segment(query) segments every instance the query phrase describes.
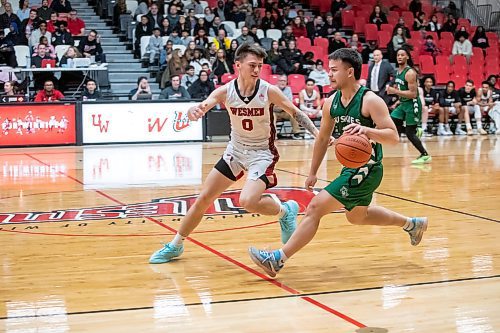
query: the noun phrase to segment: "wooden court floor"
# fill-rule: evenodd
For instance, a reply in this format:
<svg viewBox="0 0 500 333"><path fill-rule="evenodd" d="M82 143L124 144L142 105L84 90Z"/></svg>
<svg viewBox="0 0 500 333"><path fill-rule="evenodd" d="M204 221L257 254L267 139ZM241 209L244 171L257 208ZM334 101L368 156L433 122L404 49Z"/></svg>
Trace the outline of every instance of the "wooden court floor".
<svg viewBox="0 0 500 333"><path fill-rule="evenodd" d="M238 208L237 194L243 184L237 183L213 205L199 228L185 244L186 249L181 259L164 265L148 265L149 255L169 240L179 225L179 215L187 209L201 189L203 179L220 156L225 144L101 146L12 149L0 149L0 332L340 332L485 333L500 332L500 219L500 137L430 138L425 142L434 159L430 165L414 168L409 163L417 154L407 143L385 148L385 177L373 201L407 215L428 216L431 224L420 246L412 247L406 234L401 229L350 225L341 213L335 212L324 218L317 236L305 249L290 260L275 280L265 277L247 257L247 246L279 247L279 227L275 218L248 214ZM280 141L278 145L282 157L277 165L279 186L268 195L299 200L302 211L312 195L302 189L312 152L312 142ZM331 150L320 170L318 188L324 187L341 169Z"/></svg>

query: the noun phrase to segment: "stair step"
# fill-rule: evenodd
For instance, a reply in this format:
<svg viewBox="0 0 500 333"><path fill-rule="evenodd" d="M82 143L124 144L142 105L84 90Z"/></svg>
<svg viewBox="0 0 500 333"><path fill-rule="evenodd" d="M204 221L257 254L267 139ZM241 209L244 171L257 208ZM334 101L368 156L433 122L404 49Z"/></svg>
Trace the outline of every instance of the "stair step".
<svg viewBox="0 0 500 333"><path fill-rule="evenodd" d="M115 92L119 91L122 93L127 93L131 90L137 87L137 86L136 82L131 82L127 83L112 83L112 88L113 92ZM152 81L151 79L149 83L153 93L158 93L162 91L159 89L159 85L158 83L150 82Z"/></svg>

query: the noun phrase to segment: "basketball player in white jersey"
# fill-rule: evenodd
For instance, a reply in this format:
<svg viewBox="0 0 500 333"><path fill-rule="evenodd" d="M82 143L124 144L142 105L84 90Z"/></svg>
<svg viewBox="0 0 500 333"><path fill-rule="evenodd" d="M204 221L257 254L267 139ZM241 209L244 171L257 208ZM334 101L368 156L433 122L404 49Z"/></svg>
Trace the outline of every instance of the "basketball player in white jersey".
<svg viewBox="0 0 500 333"><path fill-rule="evenodd" d="M307 114L311 118L321 118L322 114L321 103L321 99L320 95L318 91L314 89L315 87L315 80L308 78L306 81L306 87L299 92L299 100L300 110Z"/></svg>
<svg viewBox="0 0 500 333"><path fill-rule="evenodd" d="M247 177L239 198L240 205L248 212L278 216L281 229L281 241L286 244L296 227L296 219L298 212L298 205L293 199L282 204L269 197L264 197L262 192L278 183L273 169L280 156L274 144L275 134L272 109L274 105L287 112L315 137L319 132L309 118L284 96L280 89L259 78L264 59L267 55L262 47L245 43L236 50L235 62L239 73L238 78L218 88L204 101L189 110L188 115L190 120L197 120L216 105L224 103L229 113L231 125L231 139L222 157L206 178L203 188L196 201L183 218L179 229L173 240L151 256L149 262L153 264L167 263L184 252L183 241L198 225L209 206L230 186L247 172Z"/></svg>

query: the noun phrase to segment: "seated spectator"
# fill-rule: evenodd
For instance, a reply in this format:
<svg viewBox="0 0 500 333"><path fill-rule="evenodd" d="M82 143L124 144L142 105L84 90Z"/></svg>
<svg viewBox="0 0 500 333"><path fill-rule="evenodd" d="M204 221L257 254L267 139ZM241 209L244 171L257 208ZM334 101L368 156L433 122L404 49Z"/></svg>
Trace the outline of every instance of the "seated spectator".
<svg viewBox="0 0 500 333"><path fill-rule="evenodd" d="M198 35L198 30L203 29L204 29L205 33L206 34L209 29L209 25L205 20L203 17L201 17L197 19L196 24L194 24L193 35Z"/></svg>
<svg viewBox="0 0 500 333"><path fill-rule="evenodd" d="M411 38L411 33L409 28L407 27L403 17L400 17L397 24L395 26L393 30L393 35L395 34L398 28L402 28L403 30L403 34L407 39L410 38Z"/></svg>
<svg viewBox="0 0 500 333"><path fill-rule="evenodd" d="M47 40L50 45L52 39L52 35L47 29L47 23L42 21L40 24L38 29L34 30L31 34L29 41L29 46L32 47L36 45L36 44L40 42L40 37L46 37Z"/></svg>
<svg viewBox="0 0 500 333"><path fill-rule="evenodd" d="M244 43L248 43L252 44L256 42L255 41L253 38L254 37L249 36L249 29L247 26L243 26L241 30L241 35L235 39L238 43L238 45L242 45Z"/></svg>
<svg viewBox="0 0 500 333"><path fill-rule="evenodd" d="M169 37L173 30L173 28L170 24L169 20L166 18L162 18L160 22L160 28L159 26L160 32L160 34L163 38L164 36Z"/></svg>
<svg viewBox="0 0 500 333"><path fill-rule="evenodd" d="M3 29L0 29L0 63L6 63L7 65L8 66L13 67L17 67L17 63L14 46L15 45L14 43L8 36L6 37Z"/></svg>
<svg viewBox="0 0 500 333"><path fill-rule="evenodd" d="M282 120L286 120L290 121L292 128L292 139L297 140L302 139L300 132L300 128L297 120L288 113L282 109L276 106L273 108L274 118L274 124L276 128L277 121ZM285 96L291 101L293 100L293 97L291 89L288 85L287 75L281 75L278 80L277 86Z"/></svg>
<svg viewBox="0 0 500 333"><path fill-rule="evenodd" d="M213 65L212 66L213 70L213 74L218 77L217 78L218 82L221 82L222 75L226 73L234 74L233 63L228 62L226 58L226 53L224 49L220 49L218 50L217 51L217 57Z"/></svg>
<svg viewBox="0 0 500 333"><path fill-rule="evenodd" d="M209 72L202 70L199 75L199 79L196 81L189 87L188 92L193 99L206 99L215 89L213 82L209 80Z"/></svg>
<svg viewBox="0 0 500 333"><path fill-rule="evenodd" d="M316 37L323 37L322 33L323 31L323 26L324 24L322 16L319 15L315 16L315 17L313 21L306 23L307 37L310 38L312 42Z"/></svg>
<svg viewBox="0 0 500 333"><path fill-rule="evenodd" d="M34 102L52 102L59 101L64 98L64 96L59 90L55 89L54 85L54 81L48 80L44 82L43 89L38 92L34 99Z"/></svg>
<svg viewBox="0 0 500 333"><path fill-rule="evenodd" d="M201 6L200 0L191 0L191 2L189 5L185 6L185 9L189 10L193 10L195 15L204 14L202 4Z"/></svg>
<svg viewBox="0 0 500 333"><path fill-rule="evenodd" d="M424 103L422 106L422 128L424 132L428 135L433 135L430 133L428 133L427 125L428 119L428 115L431 110L435 114L440 114L439 97L439 92L434 88L435 82L433 77L426 77L424 80L423 89L424 99Z"/></svg>
<svg viewBox="0 0 500 333"><path fill-rule="evenodd" d="M78 49L83 56L87 58L91 58L93 57L96 62L106 62L102 47L100 41L100 37L96 30L91 30L86 38L82 38L78 46Z"/></svg>
<svg viewBox="0 0 500 333"><path fill-rule="evenodd" d="M199 76L195 74L195 70L193 66L189 65L187 67L186 65L185 73L182 77L181 82L181 86L182 86L187 90L189 90L190 86L199 79Z"/></svg>
<svg viewBox="0 0 500 333"><path fill-rule="evenodd" d="M328 73L323 67L323 61L321 60L317 60L315 66L315 67L311 72L308 77L314 80L318 87L328 86L330 85L330 81Z"/></svg>
<svg viewBox="0 0 500 333"><path fill-rule="evenodd" d="M432 15L430 20L426 28L427 31L430 31L440 33L441 29L441 25L438 21L438 19L436 15Z"/></svg>
<svg viewBox="0 0 500 333"><path fill-rule="evenodd" d="M322 114L321 105L321 97L319 92L315 89L316 85L315 80L308 78L306 81L306 87L299 92L299 106L301 110L311 118L321 118Z"/></svg>
<svg viewBox="0 0 500 333"><path fill-rule="evenodd" d="M118 27L120 27L120 16L129 13L127 9L126 0L118 0L113 8L113 26ZM121 30L119 29L114 32L118 32Z"/></svg>
<svg viewBox="0 0 500 333"><path fill-rule="evenodd" d="M64 91L71 87L77 87L83 82L84 78L83 72L79 71L63 71L60 78L59 83L59 88ZM60 67L73 67L72 61L76 58L82 58L83 56L77 48L73 46L70 46L61 58L59 64Z"/></svg>
<svg viewBox="0 0 500 333"><path fill-rule="evenodd" d="M207 36L206 37L206 32L204 28L200 28L198 31L194 40L196 46L205 49L207 49L209 44L209 40Z"/></svg>
<svg viewBox="0 0 500 333"><path fill-rule="evenodd" d="M193 41L191 36L190 35L190 31L188 30L182 30L181 33L181 45L188 47L189 43Z"/></svg>
<svg viewBox="0 0 500 333"><path fill-rule="evenodd" d="M173 29L169 37L168 41L171 41L172 43L172 45L183 45L183 41L182 40L177 29Z"/></svg>
<svg viewBox="0 0 500 333"><path fill-rule="evenodd" d="M53 11L50 15L50 19L47 22L47 31L48 31L52 34L54 33L58 25L58 14L54 12Z"/></svg>
<svg viewBox="0 0 500 333"><path fill-rule="evenodd" d="M163 45L163 41L161 36L160 35L160 29L158 28L153 28L153 33L149 40L149 42L146 49L146 52L149 53L149 65L153 65L158 55L159 58L160 51Z"/></svg>
<svg viewBox="0 0 500 333"><path fill-rule="evenodd" d="M488 81L483 81L481 87L478 91L477 96L477 103L482 113L488 114L495 104L493 103L492 94L492 90L490 85ZM478 123L476 118L476 123L479 134L495 134L495 127L493 122L490 122L489 133L484 130L481 122Z"/></svg>
<svg viewBox="0 0 500 333"><path fill-rule="evenodd" d="M289 25L287 25L284 32L279 40L280 49L281 48L286 48L291 40L297 41L294 35L293 34L292 27Z"/></svg>
<svg viewBox="0 0 500 333"><path fill-rule="evenodd" d="M21 22L18 16L12 12L12 4L8 2L7 1L3 7L5 8L5 12L4 13L0 15L0 29L2 30L8 28L10 28L12 23L15 23L16 27L20 27L21 26Z"/></svg>
<svg viewBox="0 0 500 333"><path fill-rule="evenodd" d="M71 4L69 0L53 0L50 6L56 13L70 13L72 9L72 8Z"/></svg>
<svg viewBox="0 0 500 333"><path fill-rule="evenodd" d="M19 8L16 13L21 22L29 18L31 9L30 8L29 0L20 0L19 3Z"/></svg>
<svg viewBox="0 0 500 333"><path fill-rule="evenodd" d="M428 23L425 17L425 13L424 12L420 12L417 17L415 17L413 26L413 30L415 31L426 30L428 25Z"/></svg>
<svg viewBox="0 0 500 333"><path fill-rule="evenodd" d="M141 46L140 48L141 38L144 36L151 36L152 34L152 30L150 26L148 17L147 16L143 16L141 17L141 21L140 23L136 25L135 36L136 39L135 44L135 55L140 58Z"/></svg>
<svg viewBox="0 0 500 333"><path fill-rule="evenodd" d="M169 21L171 26L177 26L177 25L179 22L180 17L178 14L178 8L175 6L169 6L167 18ZM191 28L190 24L189 27L190 28ZM182 28L180 29L184 29L186 28Z"/></svg>
<svg viewBox="0 0 500 333"><path fill-rule="evenodd" d="M210 67L209 60L205 58L204 54L204 50L199 48L194 49L193 58L190 62L190 66L191 64L193 66L195 70L195 74L198 75L202 68L203 63L204 64L208 64Z"/></svg>
<svg viewBox="0 0 500 333"><path fill-rule="evenodd" d="M359 41L359 37L357 34L353 34L350 41L347 46L361 53L363 49L363 44Z"/></svg>
<svg viewBox="0 0 500 333"><path fill-rule="evenodd" d="M39 44L38 46L36 55L32 55L31 62L31 68L42 68L42 64L43 60L53 60L47 53L47 49L45 44ZM56 82L56 80L53 73L49 72L45 73L41 72L34 72L33 74L35 85L35 89L40 89L44 86L44 82L47 81Z"/></svg>
<svg viewBox="0 0 500 333"><path fill-rule="evenodd" d="M478 26L474 35L472 39L472 43L473 47L478 47L483 49L484 50L489 47L489 41L483 26Z"/></svg>
<svg viewBox="0 0 500 333"><path fill-rule="evenodd" d="M295 37L296 38L307 37L307 31L305 26L301 18L299 17L295 17L297 18L294 18L292 25L291 23L292 28L292 32Z"/></svg>
<svg viewBox="0 0 500 333"><path fill-rule="evenodd" d="M330 38L329 41L329 45L328 52L331 53L341 48L345 48L347 46L346 45L342 38L342 34L340 32L337 32L334 34L334 38Z"/></svg>
<svg viewBox="0 0 500 333"><path fill-rule="evenodd" d="M205 21L211 26L215 18L215 15L213 13L211 8L209 7L207 7L204 9Z"/></svg>
<svg viewBox="0 0 500 333"><path fill-rule="evenodd" d="M432 35L427 35L429 36L426 36L425 42L422 46L420 53L422 55L430 55L434 57L435 57L441 54L441 52L434 42L433 37Z"/></svg>
<svg viewBox="0 0 500 333"><path fill-rule="evenodd" d="M142 76L138 78L137 83L137 88L133 89L129 92L129 100L147 99L151 100L152 98L152 94L147 77Z"/></svg>
<svg viewBox="0 0 500 333"><path fill-rule="evenodd" d="M236 39L233 39L231 42L230 47L227 51L226 53L226 57L228 60L228 62L232 63L236 62L234 60L236 51L240 45Z"/></svg>
<svg viewBox="0 0 500 333"><path fill-rule="evenodd" d="M463 120L459 118L459 122L455 134L460 135L472 135L473 133L472 127L470 121L470 114L473 114L476 119L477 124L481 124L481 117L482 119L481 111L477 103L476 95L477 95L476 91L474 88L474 82L471 80L467 80L465 86L457 90L461 100L461 106L462 110L461 114L464 119L466 126L466 133L460 127L460 121Z"/></svg>
<svg viewBox="0 0 500 333"><path fill-rule="evenodd" d="M159 62L160 66L162 66L166 64L171 58L174 50L173 47L173 42L169 39L165 45L165 47L161 49L160 50L160 58Z"/></svg>
<svg viewBox="0 0 500 333"><path fill-rule="evenodd" d="M381 30L381 25L383 24L387 24L388 22L386 15L381 11L381 7L378 5L376 5L371 15L370 14L369 22L372 24L376 24L378 28L378 30Z"/></svg>
<svg viewBox="0 0 500 333"><path fill-rule="evenodd" d="M312 52L305 52L301 61L301 67L299 71L299 73L303 75L308 76L310 72L314 69L315 65L314 57L314 53Z"/></svg>
<svg viewBox="0 0 500 333"><path fill-rule="evenodd" d="M56 29L52 35L52 43L50 43L54 46L63 45L74 45L74 39L73 39L71 34L67 29L67 23L64 21L58 21L58 29Z"/></svg>
<svg viewBox="0 0 500 333"><path fill-rule="evenodd" d="M403 28L399 27L395 32L392 38L392 42L394 50L395 51L397 52L405 43L406 45L406 36L404 35Z"/></svg>
<svg viewBox="0 0 500 333"><path fill-rule="evenodd" d="M245 26L249 26L258 25L261 21L260 12L260 8L254 8L251 14L247 15L245 19ZM270 10L269 13L271 13Z"/></svg>
<svg viewBox="0 0 500 333"><path fill-rule="evenodd" d="M42 0L41 7L38 8L37 13L38 17L42 20L45 21L49 21L53 12L53 9L49 7L49 1L47 0Z"/></svg>
<svg viewBox="0 0 500 333"><path fill-rule="evenodd" d="M84 36L85 34L85 22L79 18L77 16L77 11L73 9L73 10L70 11L68 20L67 21L67 25L68 29L72 36ZM56 1L58 0L53 0Z"/></svg>
<svg viewBox="0 0 500 333"><path fill-rule="evenodd" d="M460 11L457 7L455 3L452 1L450 1L448 5L449 6L445 8L444 11L445 14L453 17L456 18L460 17Z"/></svg>
<svg viewBox="0 0 500 333"><path fill-rule="evenodd" d="M446 86L446 88L440 96L439 101L440 110L439 111L439 121L437 135L442 136L453 135L449 125L449 116L450 112L453 114L458 114L461 110L461 104L460 97L455 89L455 85L453 81L449 81Z"/></svg>
<svg viewBox="0 0 500 333"><path fill-rule="evenodd" d="M266 11L264 16L259 22L249 25L252 26L258 26L265 32L270 29L275 29L277 26L277 22L275 17L273 16L271 11Z"/></svg>
<svg viewBox="0 0 500 333"><path fill-rule="evenodd" d="M461 36L465 37L465 39L467 39L469 38L469 34L465 26L461 26L455 33L454 36L455 40L459 40Z"/></svg>
<svg viewBox="0 0 500 333"><path fill-rule="evenodd" d="M171 77L171 86L168 87L163 90L160 94L159 99L172 100L187 99L191 99L190 95L186 89L180 85L180 78L178 75L174 75L172 76Z"/></svg>
<svg viewBox="0 0 500 333"><path fill-rule="evenodd" d="M344 9L347 8L347 2L343 0L333 0L331 6L331 13L332 13L334 17L334 21L336 21L340 27L341 25L341 14Z"/></svg>
<svg viewBox="0 0 500 333"><path fill-rule="evenodd" d="M46 53L51 59L56 59L57 55L53 46L49 44L49 40L45 36L41 36L38 43L33 46L33 51L32 56L36 56L37 54L38 47L42 44L45 45Z"/></svg>
<svg viewBox="0 0 500 333"><path fill-rule="evenodd" d="M91 79L87 81L85 88L82 94L81 99L83 101L94 101L101 100L102 96L101 92L97 90L97 86L95 81Z"/></svg>
<svg viewBox="0 0 500 333"><path fill-rule="evenodd" d="M157 4L153 3L150 8L149 12L144 16L148 16L148 21L151 29L160 28L161 26L162 15L159 14L159 9Z"/></svg>
<svg viewBox="0 0 500 333"><path fill-rule="evenodd" d="M215 61L217 57L217 48L215 44L216 43L209 43L208 49L206 51L206 57L209 61L211 67Z"/></svg>
<svg viewBox="0 0 500 333"><path fill-rule="evenodd" d="M15 82L13 81L6 81L4 84L4 90L1 96L13 96L17 94L16 89Z"/></svg>
<svg viewBox="0 0 500 333"><path fill-rule="evenodd" d="M226 50L230 48L231 41L232 40L226 37L226 32L224 29L220 29L219 28L217 37L214 38L213 42L216 46L217 50L222 48L222 49Z"/></svg>
<svg viewBox="0 0 500 333"><path fill-rule="evenodd" d="M449 14L446 22L445 21L441 29L441 31L450 32L455 33L455 32L457 28L457 22L455 18L451 13L450 16Z"/></svg>
<svg viewBox="0 0 500 333"><path fill-rule="evenodd" d="M339 27L335 21L334 22L333 16L331 13L327 13L326 16L326 21L324 25L323 26L322 31L321 33L322 37L327 38L333 37L335 32L339 29Z"/></svg>
<svg viewBox="0 0 500 333"><path fill-rule="evenodd" d="M461 35L458 40L454 42L452 50L452 58L456 55L464 55L467 59L468 62L473 53L472 52L472 45L470 41L463 35Z"/></svg>
<svg viewBox="0 0 500 333"><path fill-rule="evenodd" d="M272 41L270 50L267 53L267 57L264 62L270 65L271 65L273 74L274 73L276 73L276 67L279 60L282 56L280 50L280 46L278 41L274 40Z"/></svg>
<svg viewBox="0 0 500 333"><path fill-rule="evenodd" d="M186 22L188 23L190 27L193 31L193 34L197 34L195 30L198 24L198 19L195 17L194 10L189 10L186 18ZM204 21L200 22L202 23L201 26L205 27L205 25Z"/></svg>

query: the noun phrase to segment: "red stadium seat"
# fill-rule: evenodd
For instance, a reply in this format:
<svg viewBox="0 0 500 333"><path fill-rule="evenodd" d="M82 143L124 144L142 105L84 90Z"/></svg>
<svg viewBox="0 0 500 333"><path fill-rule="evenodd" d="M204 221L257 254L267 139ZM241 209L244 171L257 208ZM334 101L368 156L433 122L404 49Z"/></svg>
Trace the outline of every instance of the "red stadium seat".
<svg viewBox="0 0 500 333"><path fill-rule="evenodd" d="M461 55L455 55L454 57L453 55L452 65L453 63L454 67L463 67L468 68L467 60L465 56Z"/></svg>
<svg viewBox="0 0 500 333"><path fill-rule="evenodd" d="M435 66L435 80L437 85L445 85L450 79L450 72L449 63L447 68L445 64L440 64Z"/></svg>
<svg viewBox="0 0 500 333"><path fill-rule="evenodd" d="M303 38L297 38L297 48L303 52L304 53L308 51L311 46L311 40L308 38L301 37Z"/></svg>
<svg viewBox="0 0 500 333"><path fill-rule="evenodd" d="M325 98L333 89L330 85L329 85L324 86L322 87L323 91L323 94Z"/></svg>
<svg viewBox="0 0 500 333"><path fill-rule="evenodd" d="M313 52L314 56L314 59L323 59L323 57L328 55L327 48L326 51L323 47L317 46L310 46L308 50L308 51Z"/></svg>
<svg viewBox="0 0 500 333"><path fill-rule="evenodd" d="M388 24L393 26L393 27L397 25L398 24L399 16L389 16L387 17L388 23Z"/></svg>
<svg viewBox="0 0 500 333"><path fill-rule="evenodd" d="M423 39L422 37L422 33L419 31L411 31L410 34L412 40L418 41Z"/></svg>
<svg viewBox="0 0 500 333"><path fill-rule="evenodd" d="M421 55L419 59L420 69L420 73L423 75L427 75L434 74L435 72L433 57L429 55Z"/></svg>
<svg viewBox="0 0 500 333"><path fill-rule="evenodd" d="M276 85L279 79L279 77L282 75L277 74L273 74L269 76L267 80L270 84L275 85Z"/></svg>
<svg viewBox="0 0 500 333"><path fill-rule="evenodd" d="M481 87L481 84L484 80L484 74L482 68L480 69L474 69L469 75L469 79L473 80L474 82L475 87L477 88Z"/></svg>
<svg viewBox="0 0 500 333"><path fill-rule="evenodd" d="M401 16L402 16L404 20L407 27L412 27L414 22L414 16L412 12L408 11L403 11ZM407 6L406 8L408 8Z"/></svg>
<svg viewBox="0 0 500 333"><path fill-rule="evenodd" d="M316 37L314 40L314 45L317 46L318 46L324 49L324 53L328 53L329 42L327 38L320 37Z"/></svg>
<svg viewBox="0 0 500 333"><path fill-rule="evenodd" d="M391 37L394 29L394 25L390 24L382 24L381 27L381 31L386 31L390 33L391 35Z"/></svg>
<svg viewBox="0 0 500 333"><path fill-rule="evenodd" d="M453 33L446 31L445 32L441 32L440 39L442 40L444 39L454 41L454 37Z"/></svg>
<svg viewBox="0 0 500 333"><path fill-rule="evenodd" d="M268 77L273 74L271 65L267 64L263 64L261 71L261 75L264 76Z"/></svg>
<svg viewBox="0 0 500 333"><path fill-rule="evenodd" d="M349 10L343 10L341 14L341 16L343 28L348 28L352 29L354 26L354 20L355 16L353 11Z"/></svg>
<svg viewBox="0 0 500 333"><path fill-rule="evenodd" d="M361 79L365 79L366 80L368 76L369 69L369 65L367 64L362 64Z"/></svg>
<svg viewBox="0 0 500 333"><path fill-rule="evenodd" d="M465 86L465 83L467 79L467 76L465 75L452 74L449 79L455 83L455 87L458 88Z"/></svg>
<svg viewBox="0 0 500 333"><path fill-rule="evenodd" d="M392 35L392 34L387 31L379 31L378 34L378 44L380 49L383 50L387 49L387 46L390 41L391 43Z"/></svg>
<svg viewBox="0 0 500 333"><path fill-rule="evenodd" d="M465 67L454 66L452 67L453 75L455 75L462 76L466 78L467 78L468 72L467 68Z"/></svg>
<svg viewBox="0 0 500 333"><path fill-rule="evenodd" d="M377 25L373 24L366 24L365 27L365 40L368 41L374 41L378 40L378 29Z"/></svg>
<svg viewBox="0 0 500 333"><path fill-rule="evenodd" d="M292 74L288 76L288 83L291 89L293 94L298 94L305 84L305 79L304 75L298 74Z"/></svg>
<svg viewBox="0 0 500 333"><path fill-rule="evenodd" d="M356 17L354 20L354 33L360 34L364 34L365 30L366 20L364 17Z"/></svg>
<svg viewBox="0 0 500 333"><path fill-rule="evenodd" d="M457 28L460 29L460 27L464 26L468 32L469 32L471 25L469 20L465 18L459 18L457 22Z"/></svg>
<svg viewBox="0 0 500 333"><path fill-rule="evenodd" d="M425 36L429 36L429 35L433 37L433 41L434 40L436 44L439 39L439 37L437 33L438 32L428 31L426 33L425 31Z"/></svg>
<svg viewBox="0 0 500 333"><path fill-rule="evenodd" d="M238 77L236 76L238 75L228 73L224 73L221 77L221 81L224 85L225 84L230 81Z"/></svg>

